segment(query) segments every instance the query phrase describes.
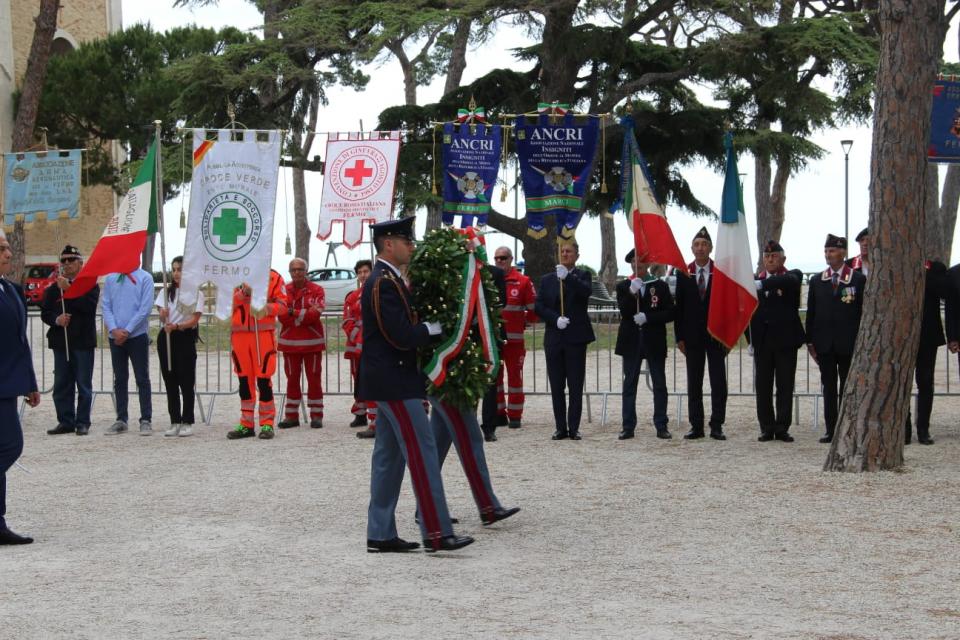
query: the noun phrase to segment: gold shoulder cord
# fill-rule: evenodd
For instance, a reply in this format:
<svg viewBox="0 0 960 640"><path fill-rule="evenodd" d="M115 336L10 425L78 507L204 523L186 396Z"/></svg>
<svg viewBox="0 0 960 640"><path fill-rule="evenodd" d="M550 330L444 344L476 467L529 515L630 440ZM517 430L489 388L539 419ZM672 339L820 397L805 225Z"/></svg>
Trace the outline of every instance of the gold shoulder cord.
<svg viewBox="0 0 960 640"><path fill-rule="evenodd" d="M391 339L382 322L382 316L380 308L380 285L385 277L377 278L372 294L374 311L380 331L386 341L397 350L406 350ZM397 289L406 311L411 324L415 324L415 317L398 283L395 278L387 276Z"/></svg>

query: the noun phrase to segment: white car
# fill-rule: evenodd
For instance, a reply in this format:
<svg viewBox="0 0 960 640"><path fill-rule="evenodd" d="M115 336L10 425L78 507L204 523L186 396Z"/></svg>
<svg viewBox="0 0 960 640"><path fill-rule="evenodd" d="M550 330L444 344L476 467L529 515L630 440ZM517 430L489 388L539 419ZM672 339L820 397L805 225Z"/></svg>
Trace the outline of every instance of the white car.
<svg viewBox="0 0 960 640"><path fill-rule="evenodd" d="M327 309L342 308L346 296L357 288L357 280L355 272L351 269L345 268L322 268L309 271L306 278L321 285L325 292L325 300Z"/></svg>

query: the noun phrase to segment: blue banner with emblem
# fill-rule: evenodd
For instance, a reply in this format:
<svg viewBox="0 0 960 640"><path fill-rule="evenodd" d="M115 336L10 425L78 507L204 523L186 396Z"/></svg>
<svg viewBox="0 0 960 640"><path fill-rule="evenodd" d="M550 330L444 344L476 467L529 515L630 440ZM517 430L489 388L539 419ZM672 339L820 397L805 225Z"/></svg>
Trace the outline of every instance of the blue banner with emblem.
<svg viewBox="0 0 960 640"><path fill-rule="evenodd" d="M940 79L935 82L933 90L930 137L927 155L930 162L947 163L960 162L960 82Z"/></svg>
<svg viewBox="0 0 960 640"><path fill-rule="evenodd" d="M485 225L491 208L492 195L499 171L502 142L502 127L498 125L446 123L443 128L442 153L443 191L442 220L444 224L452 225L456 216L461 216L461 228L477 225Z"/></svg>
<svg viewBox="0 0 960 640"><path fill-rule="evenodd" d="M4 154L4 165L3 224L12 225L19 216L27 223L33 222L38 213L45 213L48 219L54 219L64 214L71 219L78 216L81 181L81 150L52 150L44 152L31 152Z"/></svg>
<svg viewBox="0 0 960 640"><path fill-rule="evenodd" d="M516 121L517 154L519 159L527 213L528 235L538 238L546 236L544 221L546 215L554 214L559 237L566 238L572 237L583 209L584 196L591 176L599 138L599 120L593 117L577 117L569 111L562 116L543 114L536 117L535 123L529 124L526 116L519 116Z"/></svg>

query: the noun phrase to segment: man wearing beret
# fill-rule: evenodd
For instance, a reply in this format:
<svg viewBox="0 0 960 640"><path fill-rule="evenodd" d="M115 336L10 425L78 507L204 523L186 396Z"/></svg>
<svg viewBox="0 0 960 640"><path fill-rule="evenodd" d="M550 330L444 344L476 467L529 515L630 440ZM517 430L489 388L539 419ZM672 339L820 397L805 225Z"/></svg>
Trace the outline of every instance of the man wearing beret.
<svg viewBox="0 0 960 640"><path fill-rule="evenodd" d="M636 405L637 390L642 361L646 360L653 391L654 412L653 419L657 437L663 439L669 439L667 408L668 394L665 373L665 364L667 352L666 339L666 324L674 318L674 301L667 284L648 273L649 264L632 249L624 259L633 267L634 275L616 285L616 297L621 316L615 349L615 353L623 358L622 429L619 435L620 440L633 438L637 422Z"/></svg>
<svg viewBox="0 0 960 640"><path fill-rule="evenodd" d="M820 274L812 276L809 282L806 323L806 335L808 351L818 364L821 372L826 430L819 442L828 443L832 441L838 416L839 398L842 394L852 358L857 334L859 329L866 276L844 263L847 244L845 238L828 234L824 247L824 253L828 268Z"/></svg>
<svg viewBox="0 0 960 640"><path fill-rule="evenodd" d="M54 355L54 380L53 397L58 423L55 427L46 432L51 435L74 433L81 436L88 434L91 422L90 416L93 396L92 381L97 335L96 312L99 300L100 287L96 284L85 294L77 298L64 299L64 294L70 287L83 265L81 253L75 246L66 245L60 254L60 273L55 286L48 287L44 293L41 310L41 320L50 327L47 332L48 345Z"/></svg>
<svg viewBox="0 0 960 640"><path fill-rule="evenodd" d="M847 260L847 264L855 270L862 272L864 276L869 276L870 271L869 252L869 245L870 237L868 228L864 228L855 236L855 241L859 243L860 255L854 257Z"/></svg>
<svg viewBox="0 0 960 640"><path fill-rule="evenodd" d="M805 338L799 312L803 275L800 270L786 270L784 248L777 242L770 239L763 248L763 267L758 274L755 282L758 294L758 307L751 320L748 336L755 360L755 385L757 414L761 433L758 440L762 442L775 440L791 442L795 439L787 433L792 422L793 397L798 349L804 344ZM776 405L773 399L774 385L776 386Z"/></svg>
<svg viewBox="0 0 960 640"><path fill-rule="evenodd" d="M395 511L407 462L419 510L422 538L427 551L458 549L472 543L472 537L454 535L443 488L436 439L424 407L426 379L417 362L417 349L442 332L439 323L420 322L412 306L412 296L401 274L414 253L413 216L371 225L377 258L361 295L363 341L358 374L358 397L377 403L377 427L371 463L371 497L368 509L367 552L405 552L418 548L420 544L399 539L396 526Z"/></svg>
<svg viewBox="0 0 960 640"><path fill-rule="evenodd" d="M695 260L687 265L688 277L677 278L675 334L678 349L686 356L688 411L691 429L683 438L688 439L704 438L703 376L705 363L708 367L711 391L710 437L716 440L726 440L723 428L727 398L726 359L727 349L707 332L707 321L712 285L713 262L709 257L712 250L712 238L703 226L693 238L691 247Z"/></svg>

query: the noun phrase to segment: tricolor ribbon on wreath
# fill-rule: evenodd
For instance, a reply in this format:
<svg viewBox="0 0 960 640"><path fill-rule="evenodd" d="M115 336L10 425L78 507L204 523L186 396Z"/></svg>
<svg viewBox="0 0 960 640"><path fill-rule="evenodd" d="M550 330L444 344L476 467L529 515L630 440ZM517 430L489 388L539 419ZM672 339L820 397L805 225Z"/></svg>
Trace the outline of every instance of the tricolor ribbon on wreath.
<svg viewBox="0 0 960 640"><path fill-rule="evenodd" d="M500 364L499 351L497 347L494 326L484 294L481 271L482 265L488 263L483 236L477 229L470 227L459 231L466 236L470 250L462 269L462 279L461 292L463 302L459 314L458 322L454 330L436 349L431 359L423 369L433 386L442 386L446 376L448 365L459 353L468 339L474 321L476 321L481 345L487 363L486 372L495 377Z"/></svg>

